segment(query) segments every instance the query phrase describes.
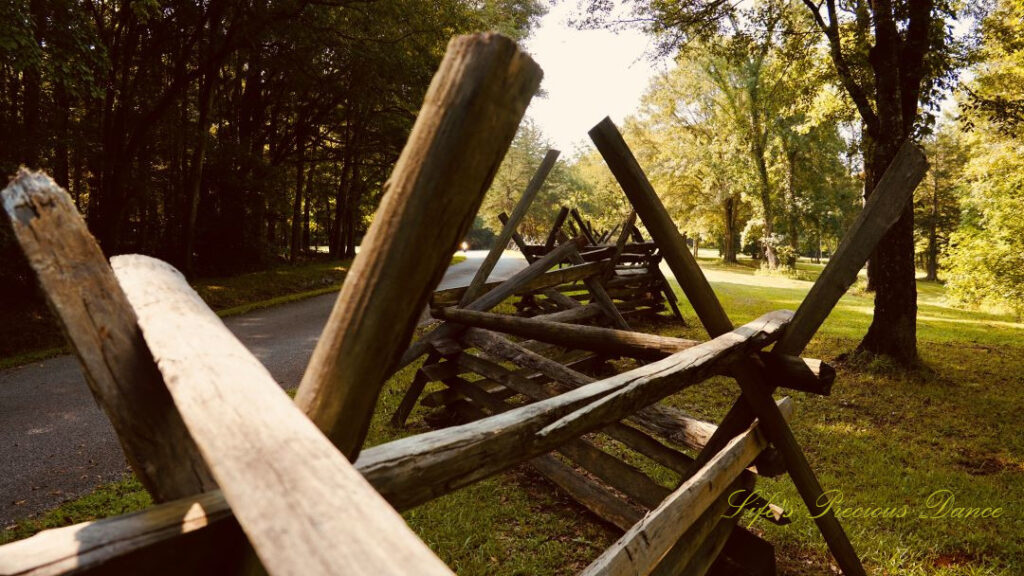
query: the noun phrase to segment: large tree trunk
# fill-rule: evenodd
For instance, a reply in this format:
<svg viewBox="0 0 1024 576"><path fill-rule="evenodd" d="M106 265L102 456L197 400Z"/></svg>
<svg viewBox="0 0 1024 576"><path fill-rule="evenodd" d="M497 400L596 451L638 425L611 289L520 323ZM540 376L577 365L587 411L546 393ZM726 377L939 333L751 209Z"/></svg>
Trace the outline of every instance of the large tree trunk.
<svg viewBox="0 0 1024 576"><path fill-rule="evenodd" d="M916 287L915 278L913 224L913 205L909 201L900 218L883 238L870 259L869 272L875 291L874 317L868 331L858 348L873 353L887 355L904 364L911 364L917 359L916 338ZM902 141L897 134L883 142L876 142L864 149L872 154L865 157L865 180L866 190L874 190Z"/></svg>
<svg viewBox="0 0 1024 576"><path fill-rule="evenodd" d="M765 151L763 147L754 145L753 149L755 162L757 166L759 181L759 196L761 201L764 220L764 232L763 245L768 268L773 270L778 268L778 260L774 245L774 231L773 212L771 202L771 187L765 159Z"/></svg>
<svg viewBox="0 0 1024 576"><path fill-rule="evenodd" d="M738 231L737 230L737 200L733 197L729 197L724 202L724 219L725 227L722 258L725 263L737 263L737 252L736 248Z"/></svg>

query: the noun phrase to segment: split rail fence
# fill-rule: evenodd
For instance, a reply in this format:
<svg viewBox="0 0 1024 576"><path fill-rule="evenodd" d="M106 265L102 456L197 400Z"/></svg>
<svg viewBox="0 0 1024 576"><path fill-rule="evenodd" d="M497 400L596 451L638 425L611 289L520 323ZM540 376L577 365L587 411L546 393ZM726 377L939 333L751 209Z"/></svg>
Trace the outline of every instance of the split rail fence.
<svg viewBox="0 0 1024 576"><path fill-rule="evenodd" d="M613 231L599 235L577 214L565 209L544 246L525 245L515 232L558 154L550 152L468 288L432 293L474 216L542 75L538 66L505 37L488 34L455 38L448 47L370 230L344 284L293 402L170 265L146 256L117 256L108 263L66 193L44 175L23 170L3 192L4 212L83 368L92 392L112 422L129 462L158 504L141 512L60 528L0 547L0 575L99 573L450 574L450 570L407 526L398 513L525 462L601 518L625 532L585 570L585 574L704 574L717 565L770 574L775 561L771 546L725 515L731 493L752 490L757 475L789 475L814 517L837 563L846 575L865 573L837 518L827 512L822 490L787 422L794 402L772 397L778 387L828 395L835 371L799 355L900 213L927 165L915 146L905 145L797 312L775 311L739 327L732 324L618 130L607 118L589 133L635 210ZM393 420L401 424L418 403L458 415L462 423L362 450L380 391L393 372L426 356ZM657 308L652 292L674 305L674 296L658 266L664 259L711 338L703 343L631 330L627 318L640 308ZM729 375L740 385L736 403L717 427L659 402L714 375ZM521 244L529 266L505 282L486 283L502 250L511 240ZM638 457L674 473L679 482L668 488L632 464ZM411 336L427 303L440 324L414 343ZM630 268L642 268L646 305L628 293ZM492 311L508 300L528 302L511 315ZM575 221L575 238L560 234L568 214ZM442 382L442 389L423 395L429 382ZM609 361L634 366L618 374ZM641 222L651 238L638 237Z"/></svg>

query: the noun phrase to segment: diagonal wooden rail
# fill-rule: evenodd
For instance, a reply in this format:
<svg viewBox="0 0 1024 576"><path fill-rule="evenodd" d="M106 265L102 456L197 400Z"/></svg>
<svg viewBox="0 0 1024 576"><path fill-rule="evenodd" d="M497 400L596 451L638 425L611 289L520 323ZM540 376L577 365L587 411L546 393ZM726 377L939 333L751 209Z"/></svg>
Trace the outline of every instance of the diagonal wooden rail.
<svg viewBox="0 0 1024 576"><path fill-rule="evenodd" d="M687 249L678 231L640 166L612 121L608 117L590 131L591 138L651 234L709 334L715 336L731 329L732 324L699 267ZM771 398L770 377L748 361L734 367L734 375L743 392L743 400L750 410L732 415L728 422L729 430L719 427L719 439L714 446L707 446L697 465L702 465L721 449L723 443L747 426L756 416L773 444L782 453L791 477L817 524L841 569L850 576L858 576L865 573L857 554L831 509L829 502L792 433ZM902 173L884 178L896 191L882 190L880 196L903 193L909 196L923 174L926 163L918 150L904 147L894 164ZM840 262L845 267L856 262ZM827 305L825 314L835 304ZM816 330L818 325L814 325L810 335ZM813 319L821 314L806 317Z"/></svg>

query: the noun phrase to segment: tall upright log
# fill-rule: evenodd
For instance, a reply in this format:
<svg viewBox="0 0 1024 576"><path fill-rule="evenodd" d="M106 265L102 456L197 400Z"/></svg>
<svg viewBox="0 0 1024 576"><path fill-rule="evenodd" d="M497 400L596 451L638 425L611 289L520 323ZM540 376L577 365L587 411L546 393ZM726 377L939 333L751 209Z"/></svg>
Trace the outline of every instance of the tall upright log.
<svg viewBox="0 0 1024 576"><path fill-rule="evenodd" d="M138 328L135 315L111 268L68 194L47 176L22 170L2 193L4 213L10 220L14 234L42 287L50 307L79 360L92 394L111 422L129 462L138 477L157 502L188 496L213 489L216 485L174 405Z"/></svg>
<svg viewBox="0 0 1024 576"><path fill-rule="evenodd" d="M409 139L385 187L384 198L339 295L297 393L296 402L350 459L355 459L364 440L379 392L410 340L417 320L477 211L542 76L540 68L509 39L494 33L453 38L427 93Z"/></svg>

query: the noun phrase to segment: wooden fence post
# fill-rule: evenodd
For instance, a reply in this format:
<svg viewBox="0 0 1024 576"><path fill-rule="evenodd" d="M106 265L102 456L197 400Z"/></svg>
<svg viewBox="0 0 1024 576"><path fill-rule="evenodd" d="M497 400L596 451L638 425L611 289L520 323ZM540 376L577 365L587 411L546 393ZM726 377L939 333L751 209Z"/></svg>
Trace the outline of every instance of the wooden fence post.
<svg viewBox="0 0 1024 576"><path fill-rule="evenodd" d="M511 40L495 33L453 38L431 84L409 139L388 181L384 198L340 293L299 388L295 401L350 459L355 459L363 442L381 388L409 343L418 317L444 273L457 246L468 229L518 127L526 107L539 85L542 70Z"/></svg>

